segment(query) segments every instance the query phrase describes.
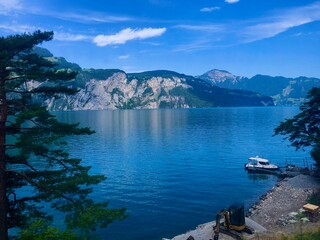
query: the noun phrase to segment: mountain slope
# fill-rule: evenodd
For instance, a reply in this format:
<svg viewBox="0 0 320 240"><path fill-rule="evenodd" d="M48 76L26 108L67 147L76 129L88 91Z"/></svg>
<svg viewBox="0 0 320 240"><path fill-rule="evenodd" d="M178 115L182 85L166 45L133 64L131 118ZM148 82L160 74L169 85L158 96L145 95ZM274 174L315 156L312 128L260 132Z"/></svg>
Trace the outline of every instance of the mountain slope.
<svg viewBox="0 0 320 240"><path fill-rule="evenodd" d="M79 88L79 92L72 96L67 96L63 95L46 100L46 104L50 110L83 110L106 109L144 109L167 108L190 108L203 107L226 106L258 106L273 105L271 97L263 97L258 94L248 91L232 90L224 89L210 85L203 80L169 71L155 71L131 74L127 74L120 70L114 70L112 75L104 77L97 77L97 70L89 69L91 70L83 70L75 81L71 85ZM82 79L85 75L87 80Z"/></svg>
<svg viewBox="0 0 320 240"><path fill-rule="evenodd" d="M78 89L77 94L69 96L61 94L47 99L37 99L37 101L41 101L51 110L85 110L108 109L144 109L167 108L194 108L205 107L228 106L270 106L274 104L271 98L250 91L232 90L213 86L206 81L195 77L164 70L152 71L137 73L127 73L118 69L81 69L79 65L67 62L64 58L58 58L53 56L50 52L45 49L36 49L35 51L53 62L57 64L56 68L70 69L78 72L78 76L72 81L68 82L68 87ZM32 82L31 86L38 86L38 83Z"/></svg>
<svg viewBox="0 0 320 240"><path fill-rule="evenodd" d="M299 105L305 98L308 91L313 87L320 87L320 79L314 78L301 77L295 78L287 78L279 76L275 77L264 75L257 75L251 78L248 78L236 76L228 72L214 69L198 77L215 86L224 87L232 89L248 90L260 93L267 96L271 96L276 105Z"/></svg>

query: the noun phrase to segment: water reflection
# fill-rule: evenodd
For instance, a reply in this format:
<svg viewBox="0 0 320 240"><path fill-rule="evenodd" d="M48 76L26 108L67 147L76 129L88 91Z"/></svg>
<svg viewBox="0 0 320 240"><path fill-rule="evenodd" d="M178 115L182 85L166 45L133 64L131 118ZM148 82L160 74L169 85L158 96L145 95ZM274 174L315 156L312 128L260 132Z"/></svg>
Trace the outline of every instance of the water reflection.
<svg viewBox="0 0 320 240"><path fill-rule="evenodd" d="M249 156L264 155L278 165L283 165L283 161L297 156L302 159L307 153L295 152L293 148L287 148L281 137L272 137L273 130L284 118L288 118L297 113L298 108L217 108L213 109L140 110L98 111L86 111L57 113L58 118L67 122L80 122L82 126L89 126L97 132L91 136L69 138L69 151L72 156L82 158L85 164L92 166L92 173L105 174L109 178L96 189L95 195L96 199L110 200L110 206L121 207L126 207L130 216L124 222L112 224L110 228L101 230L100 234L101 238L117 240L150 239L160 239L164 237L172 237L195 227L201 223L213 220L217 211L230 205L236 200L245 202L245 207L249 206L258 200L259 196L272 187L276 180L276 176L260 175L248 175L244 170L244 164Z"/></svg>
<svg viewBox="0 0 320 240"><path fill-rule="evenodd" d="M262 181L271 180L271 179L273 180L278 178L277 176L269 174L255 173L247 173L248 179L255 182L258 181Z"/></svg>

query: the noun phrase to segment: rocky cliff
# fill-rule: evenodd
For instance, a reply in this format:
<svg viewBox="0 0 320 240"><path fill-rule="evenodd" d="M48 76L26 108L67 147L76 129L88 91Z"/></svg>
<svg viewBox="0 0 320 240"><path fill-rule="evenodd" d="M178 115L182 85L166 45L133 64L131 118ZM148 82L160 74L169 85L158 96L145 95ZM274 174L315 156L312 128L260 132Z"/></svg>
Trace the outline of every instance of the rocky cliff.
<svg viewBox="0 0 320 240"><path fill-rule="evenodd" d="M50 110L87 110L110 109L144 109L167 108L191 108L206 107L229 106L270 106L274 104L271 98L251 91L234 90L226 89L214 86L206 81L199 78L170 71L162 70L137 73L125 73L124 71L116 69L83 69L76 64L67 62L64 58L60 58L54 57L47 49L37 48L35 52L55 63L57 69L69 69L78 72L78 77L66 85L79 91L74 95L68 95L60 94L49 98L35 99L42 102ZM38 83L34 82L30 86L38 87Z"/></svg>
<svg viewBox="0 0 320 240"><path fill-rule="evenodd" d="M74 95L59 95L46 100L45 102L50 110L86 110L109 109L145 109L168 108L187 108L202 107L225 106L258 106L273 105L272 99L249 91L229 90L209 85L203 80L169 71L156 71L133 74L127 74L121 70L113 72L110 76L97 78L92 77L85 81L82 76L87 75L97 76L96 72L101 70L88 69L83 71L75 81L69 85L72 87L76 87L80 90Z"/></svg>

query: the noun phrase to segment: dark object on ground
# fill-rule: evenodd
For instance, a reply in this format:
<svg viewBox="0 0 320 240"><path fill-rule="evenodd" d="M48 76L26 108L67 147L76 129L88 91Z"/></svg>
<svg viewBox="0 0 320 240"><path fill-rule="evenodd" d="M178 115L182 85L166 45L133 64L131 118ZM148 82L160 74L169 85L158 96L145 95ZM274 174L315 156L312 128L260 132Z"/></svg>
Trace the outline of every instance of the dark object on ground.
<svg viewBox="0 0 320 240"><path fill-rule="evenodd" d="M216 225L214 228L214 240L218 240L219 238L219 233L221 232L230 236L236 239L242 240L241 233L243 231L252 234L254 230L245 225L245 220L244 205L234 204L230 206L228 210L224 209L217 213L216 218ZM225 222L221 223L221 218L224 217L224 221Z"/></svg>
<svg viewBox="0 0 320 240"><path fill-rule="evenodd" d="M294 177L301 174L310 175L310 169L306 167L298 167L294 165L290 164L286 166L285 170L281 172L278 176L281 178L292 177Z"/></svg>

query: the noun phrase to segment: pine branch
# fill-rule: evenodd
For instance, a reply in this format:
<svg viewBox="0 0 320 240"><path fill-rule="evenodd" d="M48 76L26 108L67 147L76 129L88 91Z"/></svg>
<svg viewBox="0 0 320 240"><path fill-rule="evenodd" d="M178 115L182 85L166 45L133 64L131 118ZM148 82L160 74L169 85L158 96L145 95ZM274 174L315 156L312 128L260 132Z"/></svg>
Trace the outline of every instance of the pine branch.
<svg viewBox="0 0 320 240"><path fill-rule="evenodd" d="M39 87L34 89L29 92L32 93L37 93L49 95L54 95L60 93L68 94L71 95L76 93L80 91L76 89L63 86L45 87L45 86L43 87Z"/></svg>
<svg viewBox="0 0 320 240"><path fill-rule="evenodd" d="M9 91L6 92L8 93L12 93L25 94L26 94L31 92L26 90L27 91L10 90L11 91Z"/></svg>
<svg viewBox="0 0 320 240"><path fill-rule="evenodd" d="M74 204L76 204L76 203L73 199L66 196L51 189L49 189L43 186L26 175L21 172L13 170L5 170L6 173L12 173L18 175L24 179L32 185L36 187L49 193L52 193L61 197L70 202Z"/></svg>
<svg viewBox="0 0 320 240"><path fill-rule="evenodd" d="M32 170L37 173L39 173L39 171L32 166L26 162L15 161L11 160L7 160L6 162L10 164L20 164L24 165L28 167Z"/></svg>
<svg viewBox="0 0 320 240"><path fill-rule="evenodd" d="M17 199L16 201L18 204L18 202L33 201L39 199L36 197L22 197L24 198Z"/></svg>
<svg viewBox="0 0 320 240"><path fill-rule="evenodd" d="M9 77L4 80L7 81L13 81L18 79L22 79L26 77L24 76L17 76L15 77Z"/></svg>
<svg viewBox="0 0 320 240"><path fill-rule="evenodd" d="M69 154L60 149L51 148L65 145L64 138L71 135L89 135L93 133L89 128L80 128L78 124L71 124L59 122L55 116L49 113L45 107L41 107L41 100L48 96L61 96L58 94L73 94L78 91L71 85L65 85L66 81L75 79L77 73L68 69L59 69L58 65L51 62L45 58L32 52L32 48L40 43L51 40L54 32L45 32L37 31L31 34L24 34L0 37L0 115L2 122L1 137L2 141L0 147L2 149L1 158L3 165L11 168L7 170L4 166L0 169L0 173L5 177L0 180L0 196L6 196L6 191L16 191L24 186L31 186L38 191L18 200L11 197L10 201L20 201L19 205L14 210L19 217L28 217L28 214L41 214L41 205L28 205L26 201L42 201L51 202L53 208L68 213L73 219L66 218L66 223L75 222L73 226L85 229L93 229L97 226L106 226L114 220L124 216L124 211L114 212L106 209L107 205L96 204L90 199L91 187L105 180L104 175L89 175L90 167L81 166L81 160L69 158ZM20 227L19 219L12 219L7 212L9 201L0 200L0 236L6 236L8 227L1 223L10 222L11 227ZM45 169L29 160L34 158L50 168ZM85 221L89 216L94 221L89 224ZM77 218L82 218L83 225L76 223ZM29 80L33 80L43 84L30 84ZM97 206L93 211L89 210L92 206ZM21 167L26 171L18 171ZM12 122L7 123L8 117Z"/></svg>
<svg viewBox="0 0 320 240"><path fill-rule="evenodd" d="M52 157L44 154L38 153L36 154L38 155L48 159L59 162L66 170L70 170L71 168L66 165L63 161L57 158Z"/></svg>

